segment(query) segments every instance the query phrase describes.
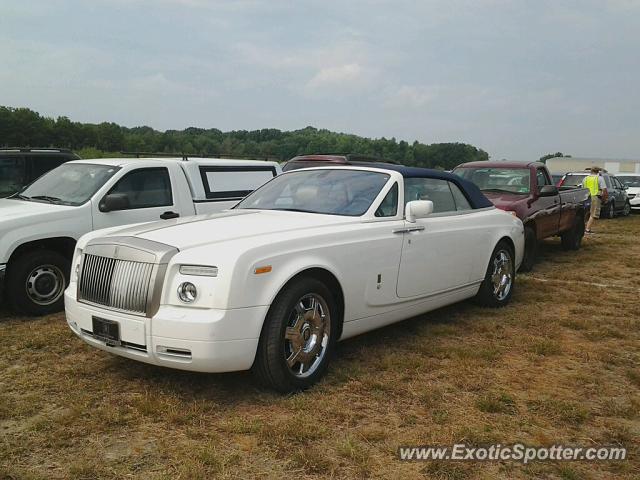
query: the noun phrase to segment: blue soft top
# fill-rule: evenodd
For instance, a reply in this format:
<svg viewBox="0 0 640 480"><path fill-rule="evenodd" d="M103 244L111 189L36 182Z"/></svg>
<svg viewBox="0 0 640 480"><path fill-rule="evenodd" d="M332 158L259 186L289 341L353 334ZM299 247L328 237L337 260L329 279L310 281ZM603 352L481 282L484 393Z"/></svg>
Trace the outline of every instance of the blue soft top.
<svg viewBox="0 0 640 480"><path fill-rule="evenodd" d="M385 163L376 163L369 165L373 167L396 171L402 174L404 178L431 178L445 180L449 181L457 185L465 195L469 201L472 208L476 209L493 207L493 203L487 199L479 188L473 183L464 179L455 174L432 169L414 167Z"/></svg>

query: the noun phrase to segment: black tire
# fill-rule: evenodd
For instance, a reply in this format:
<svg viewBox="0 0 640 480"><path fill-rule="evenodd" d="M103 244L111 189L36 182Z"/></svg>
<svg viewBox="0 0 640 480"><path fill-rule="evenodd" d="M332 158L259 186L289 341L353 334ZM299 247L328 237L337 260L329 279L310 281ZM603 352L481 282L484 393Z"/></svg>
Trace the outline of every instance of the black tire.
<svg viewBox="0 0 640 480"><path fill-rule="evenodd" d="M605 212L605 217L609 219L613 219L615 216L615 202L612 200L609 204Z"/></svg>
<svg viewBox="0 0 640 480"><path fill-rule="evenodd" d="M25 254L11 261L8 266L6 280L6 295L11 306L16 312L34 316L44 315L64 310L64 289L69 285L70 260L57 252L49 250L38 250L32 253Z"/></svg>
<svg viewBox="0 0 640 480"><path fill-rule="evenodd" d="M474 300L478 304L486 307L497 308L503 307L508 304L513 294L515 283L515 259L514 252L510 244L502 239L497 245L492 253L484 279ZM496 266L496 261L506 255L509 260L509 264L505 268L504 272L500 274L500 278L494 278L494 275L498 275L495 270ZM501 280L501 286L505 275L509 275L508 286L505 282L505 291L497 290L496 280Z"/></svg>
<svg viewBox="0 0 640 480"><path fill-rule="evenodd" d="M623 210L622 215L626 217L630 215L631 211L631 206L629 201L627 200L625 203L624 209Z"/></svg>
<svg viewBox="0 0 640 480"><path fill-rule="evenodd" d="M328 288L321 281L308 277L303 277L292 282L280 292L271 306L264 323L252 371L257 378L263 385L281 392L286 393L307 389L317 382L326 372L330 358L335 346L338 327L338 310L336 302ZM305 299L315 298L325 312L322 321L328 324L328 335L325 328L322 332L323 340L320 344L322 353L317 354L310 348L310 354L301 347L297 351L303 355L309 355L313 360L307 371L303 372L305 366L303 362L288 364L298 357L293 351L296 347L295 341L305 343L305 348L313 339L314 333L304 333L317 331L313 325L305 331L305 324L313 324L316 315L309 319L303 315L309 315L310 310L298 308ZM293 340L287 337L292 331L300 334ZM299 369L299 373L293 372Z"/></svg>
<svg viewBox="0 0 640 480"><path fill-rule="evenodd" d="M573 227L569 230L561 234L561 241L563 249L568 250L580 250L582 240L584 236L585 228L584 218L579 211L575 219Z"/></svg>
<svg viewBox="0 0 640 480"><path fill-rule="evenodd" d="M530 226L525 226L524 237L525 235L525 249L523 261L518 271L525 272L531 271L535 263L537 258L538 242L535 230Z"/></svg>

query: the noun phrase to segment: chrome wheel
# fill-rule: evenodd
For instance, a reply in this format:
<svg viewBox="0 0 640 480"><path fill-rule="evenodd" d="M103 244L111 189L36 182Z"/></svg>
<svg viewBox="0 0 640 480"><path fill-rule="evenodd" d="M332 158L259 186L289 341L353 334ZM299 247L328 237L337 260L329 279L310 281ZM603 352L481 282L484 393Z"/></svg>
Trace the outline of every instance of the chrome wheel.
<svg viewBox="0 0 640 480"><path fill-rule="evenodd" d="M291 373L297 377L302 378L310 376L317 370L325 355L329 341L331 320L328 304L320 295L312 293L305 295L299 299L289 316L285 330L284 354L285 360Z"/></svg>
<svg viewBox="0 0 640 480"><path fill-rule="evenodd" d="M500 301L504 300L509 294L513 283L513 264L510 253L505 250L499 250L494 257L493 262L493 271L491 277L494 297Z"/></svg>
<svg viewBox="0 0 640 480"><path fill-rule="evenodd" d="M27 294L30 300L39 305L49 305L54 303L60 298L64 291L65 287L65 278L61 269L54 265L41 265L32 270L26 279L26 288Z"/></svg>

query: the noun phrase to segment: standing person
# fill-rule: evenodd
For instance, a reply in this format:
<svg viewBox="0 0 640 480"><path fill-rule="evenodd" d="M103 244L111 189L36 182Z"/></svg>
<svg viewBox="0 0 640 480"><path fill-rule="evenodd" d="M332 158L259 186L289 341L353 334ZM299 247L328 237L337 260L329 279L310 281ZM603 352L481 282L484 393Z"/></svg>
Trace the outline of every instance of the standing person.
<svg viewBox="0 0 640 480"><path fill-rule="evenodd" d="M591 196L591 205L590 216L586 226L585 232L589 234L593 233L591 229L595 220L599 218L602 202L606 202L608 195L605 180L600 174L600 167L592 167L590 170L590 174L584 179L583 184L584 187L589 189Z"/></svg>

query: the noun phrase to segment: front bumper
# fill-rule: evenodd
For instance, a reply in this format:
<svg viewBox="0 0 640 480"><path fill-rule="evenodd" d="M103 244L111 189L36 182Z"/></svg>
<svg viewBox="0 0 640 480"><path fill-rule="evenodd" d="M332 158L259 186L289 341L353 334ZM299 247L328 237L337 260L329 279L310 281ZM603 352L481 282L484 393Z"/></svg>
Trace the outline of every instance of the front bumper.
<svg viewBox="0 0 640 480"><path fill-rule="evenodd" d="M636 210L640 209L640 196L636 195L635 197L629 200L631 208L634 210Z"/></svg>
<svg viewBox="0 0 640 480"><path fill-rule="evenodd" d="M247 370L253 363L263 322L269 307L265 306L226 310L200 309L162 305L153 318L141 317L113 311L77 302L75 298L76 287L73 283L65 293L65 307L67 322L72 331L85 342L99 349L128 358L155 365L184 370L204 372L223 372ZM120 330L121 344L117 346L109 346L103 341L93 336L93 316L117 322Z"/></svg>

